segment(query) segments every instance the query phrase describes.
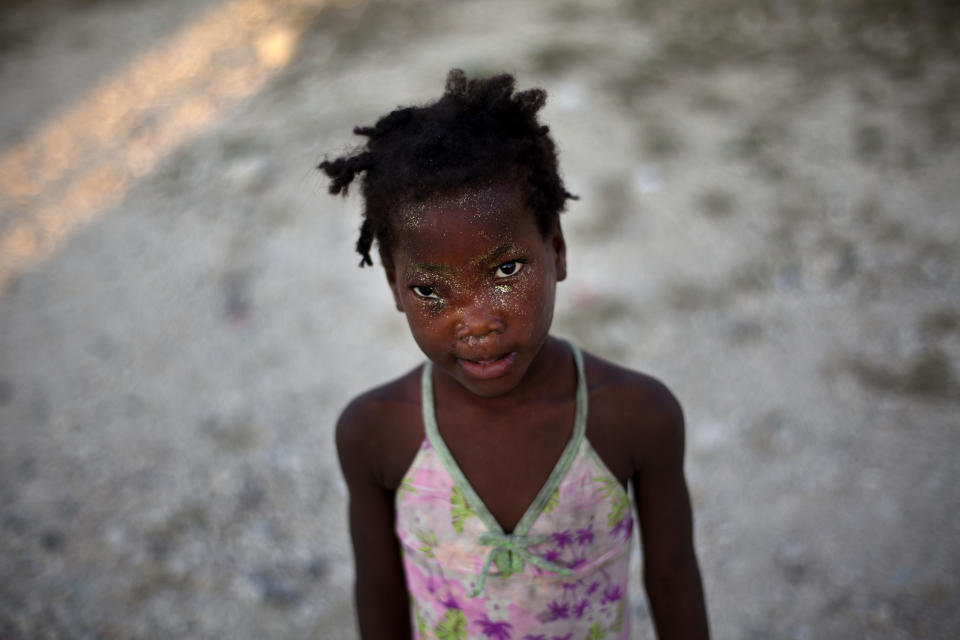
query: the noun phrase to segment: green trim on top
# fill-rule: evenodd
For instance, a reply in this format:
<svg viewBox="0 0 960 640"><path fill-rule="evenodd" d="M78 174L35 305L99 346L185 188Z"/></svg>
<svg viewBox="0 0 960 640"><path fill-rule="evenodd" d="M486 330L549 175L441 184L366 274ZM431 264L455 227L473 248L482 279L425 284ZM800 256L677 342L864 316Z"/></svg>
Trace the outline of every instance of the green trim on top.
<svg viewBox="0 0 960 640"><path fill-rule="evenodd" d="M604 473L616 480L616 485L619 489L620 493L629 501L629 490L622 485L620 483L617 477L592 446L587 447L587 454L597 467Z"/></svg>
<svg viewBox="0 0 960 640"><path fill-rule="evenodd" d="M547 505L553 493L559 486L570 467L584 438L588 405L588 395L582 355L575 345L567 343L571 350L576 364L578 378L574 427L569 440L561 456L542 487L517 524L510 536L525 536ZM428 360L422 371L421 388L421 407L426 435L452 479L474 511L491 533L505 534L500 525L471 485L456 462L439 432L435 416L435 405L432 381L432 363Z"/></svg>
<svg viewBox="0 0 960 640"><path fill-rule="evenodd" d="M515 535L526 535L549 501L553 493L559 486L573 462L585 436L588 399L582 356L579 350L573 344L569 343L576 364L578 383L577 383L575 416L573 432L560 458L538 494L518 523L513 533Z"/></svg>
<svg viewBox="0 0 960 640"><path fill-rule="evenodd" d="M457 464L439 433L435 417L433 388L432 383L432 363L428 360L424 366L422 373L421 388L421 408L427 437L453 481L475 513L481 520L489 531L503 533L502 528L483 503Z"/></svg>

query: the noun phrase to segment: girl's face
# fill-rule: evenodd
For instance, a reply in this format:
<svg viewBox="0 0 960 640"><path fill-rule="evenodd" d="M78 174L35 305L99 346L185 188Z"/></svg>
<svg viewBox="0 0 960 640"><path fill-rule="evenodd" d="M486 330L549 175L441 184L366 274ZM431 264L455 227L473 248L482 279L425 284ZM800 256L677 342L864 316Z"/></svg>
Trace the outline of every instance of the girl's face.
<svg viewBox="0 0 960 640"><path fill-rule="evenodd" d="M507 393L520 383L547 337L552 320L556 283L565 278L565 246L559 226L545 237L540 232L533 213L526 207L518 189L503 184L487 187L467 189L433 197L422 203L402 207L395 213L391 253L392 265L387 267L387 275L398 309L405 314L415 341L436 367L476 395L490 397Z"/></svg>

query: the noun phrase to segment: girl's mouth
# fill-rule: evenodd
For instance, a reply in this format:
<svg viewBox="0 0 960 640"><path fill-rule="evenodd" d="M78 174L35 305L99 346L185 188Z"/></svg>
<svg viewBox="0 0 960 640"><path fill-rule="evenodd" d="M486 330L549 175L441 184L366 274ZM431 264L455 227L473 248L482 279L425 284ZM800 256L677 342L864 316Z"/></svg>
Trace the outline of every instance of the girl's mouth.
<svg viewBox="0 0 960 640"><path fill-rule="evenodd" d="M464 370L470 376L477 379L491 379L504 375L510 368L516 360L517 352L510 352L501 356L482 360L474 360L457 358L457 362Z"/></svg>

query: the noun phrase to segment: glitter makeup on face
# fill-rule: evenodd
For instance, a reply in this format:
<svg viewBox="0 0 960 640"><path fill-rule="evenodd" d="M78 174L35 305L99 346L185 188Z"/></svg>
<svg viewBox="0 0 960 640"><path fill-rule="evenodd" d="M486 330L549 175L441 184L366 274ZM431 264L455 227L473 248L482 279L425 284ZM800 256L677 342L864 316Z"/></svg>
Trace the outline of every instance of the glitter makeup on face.
<svg viewBox="0 0 960 640"><path fill-rule="evenodd" d="M526 207L520 191L507 183L435 195L422 202L406 204L395 209L391 253L392 267L388 272L399 309L405 313L415 341L436 366L479 395L499 395L519 383L546 338L552 320L556 281L563 277L562 236L541 233L535 215ZM502 372L489 377L475 363L491 361L498 358Z"/></svg>
<svg viewBox="0 0 960 640"><path fill-rule="evenodd" d="M427 286L434 290L440 299L419 297L419 300L432 309L437 310L447 302L464 300L470 295L494 309L502 309L517 313L525 296L529 295L529 283L536 267L527 261L509 260L524 265L516 274L502 278L497 278L492 274L505 262L495 262L495 258L483 257L471 263L466 269L459 271L434 265L412 265L407 271L403 280L413 286ZM521 251L517 248L512 247L503 253L507 255L516 255Z"/></svg>
<svg viewBox="0 0 960 640"><path fill-rule="evenodd" d="M520 195L519 187L509 186L504 190L503 185L495 183L472 187L466 187L447 193L436 194L422 201L403 203L396 211L394 215L399 230L414 232L422 231L424 223L424 218L428 209L435 207L441 202L448 206L454 206L462 211L470 211L478 223L483 217L499 214L510 197L515 194Z"/></svg>

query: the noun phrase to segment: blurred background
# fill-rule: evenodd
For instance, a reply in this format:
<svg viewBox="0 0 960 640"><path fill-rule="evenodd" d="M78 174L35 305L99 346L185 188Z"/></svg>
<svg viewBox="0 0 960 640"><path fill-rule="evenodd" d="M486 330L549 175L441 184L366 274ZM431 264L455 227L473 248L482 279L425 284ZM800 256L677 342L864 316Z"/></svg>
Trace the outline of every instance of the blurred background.
<svg viewBox="0 0 960 640"><path fill-rule="evenodd" d="M560 287L555 332L604 357L659 376L678 394L687 415L687 472L695 507L697 543L715 638L954 638L960 626L960 370L960 210L960 5L946 0L600 0L325 1L321 0L21 0L0 7L0 638L355 638L344 493L331 437L336 414L355 393L414 368L421 359L378 269L357 269L358 199L333 199L313 166L360 143L350 132L398 106L438 98L450 66L476 74L514 72L520 87L543 86L550 94L543 116L556 138L567 188L581 196L564 216L571 275ZM639 581L632 602L635 638L654 637Z"/></svg>

